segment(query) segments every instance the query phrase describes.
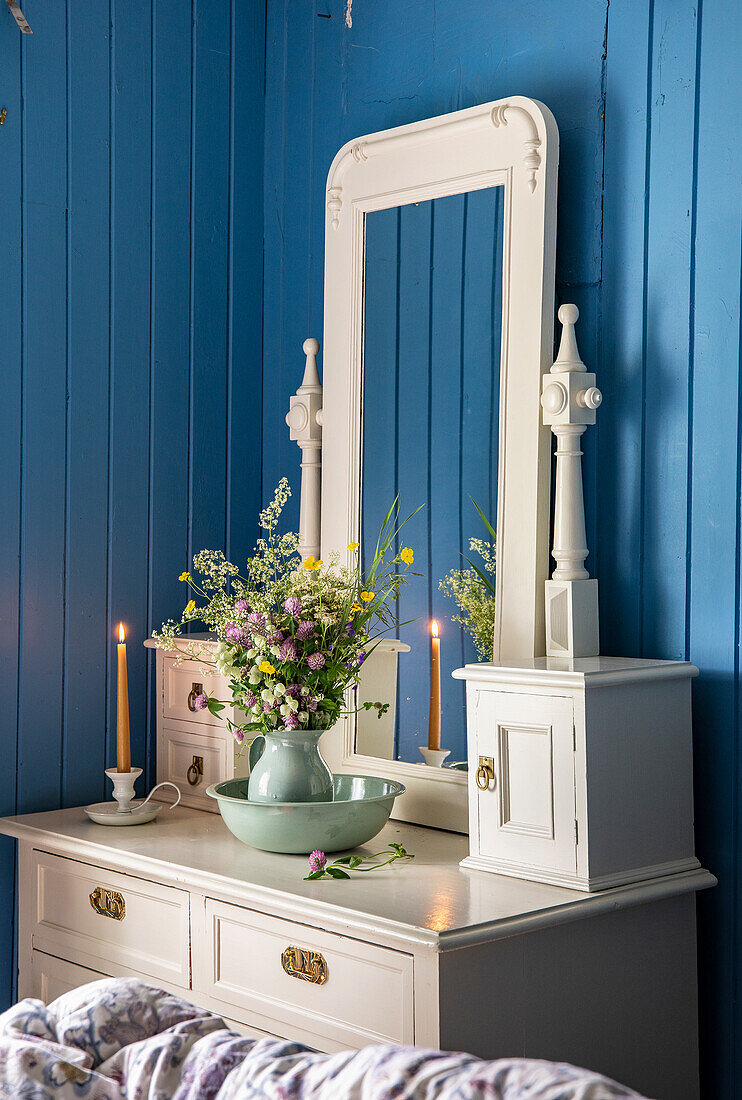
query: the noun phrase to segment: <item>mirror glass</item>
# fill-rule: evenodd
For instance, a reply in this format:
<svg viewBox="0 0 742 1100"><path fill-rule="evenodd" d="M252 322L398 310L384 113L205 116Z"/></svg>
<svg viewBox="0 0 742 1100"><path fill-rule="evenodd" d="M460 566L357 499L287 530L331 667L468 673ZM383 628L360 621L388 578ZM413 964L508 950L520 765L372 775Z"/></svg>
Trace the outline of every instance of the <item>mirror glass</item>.
<svg viewBox="0 0 742 1100"><path fill-rule="evenodd" d="M360 711L356 727L356 752L371 756L426 765L418 748L436 747L436 690L431 700L431 665L438 648L440 673L440 747L449 752L443 767L466 768L465 683L451 679L451 671L469 662L491 660L494 601L486 582L494 586L494 540L476 507L496 527L499 386L502 310L503 187L492 187L365 214L364 359L360 542L365 565L372 556L382 519L397 493L403 517L423 506L401 531L398 548L411 547L415 554L410 577L398 603L398 618L405 623L394 636L384 640L366 661L358 700L392 702L386 715ZM435 620L440 633L437 645L431 638Z"/></svg>

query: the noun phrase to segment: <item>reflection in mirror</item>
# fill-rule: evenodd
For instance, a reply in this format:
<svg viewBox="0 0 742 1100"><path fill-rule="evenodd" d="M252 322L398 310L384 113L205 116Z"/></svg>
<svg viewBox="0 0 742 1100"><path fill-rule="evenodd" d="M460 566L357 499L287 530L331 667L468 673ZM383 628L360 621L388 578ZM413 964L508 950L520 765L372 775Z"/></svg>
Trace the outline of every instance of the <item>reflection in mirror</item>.
<svg viewBox="0 0 742 1100"><path fill-rule="evenodd" d="M401 531L398 548L412 547L415 560L396 612L400 621L410 620L374 651L366 662L359 700L392 700L388 712L379 719L373 711L359 713L355 750L365 755L423 764L419 748L436 748L436 691L431 692L431 663L440 652L440 748L449 752L444 766L466 767L465 685L450 674L464 663L492 659L494 600L486 581L494 585L494 541L473 501L494 528L496 522L500 344L502 310L503 188L494 187L366 214L363 416L361 507L361 551L370 560L381 521L395 493L400 495L402 516L424 506ZM431 637L433 619L438 622L440 638L438 647Z"/></svg>

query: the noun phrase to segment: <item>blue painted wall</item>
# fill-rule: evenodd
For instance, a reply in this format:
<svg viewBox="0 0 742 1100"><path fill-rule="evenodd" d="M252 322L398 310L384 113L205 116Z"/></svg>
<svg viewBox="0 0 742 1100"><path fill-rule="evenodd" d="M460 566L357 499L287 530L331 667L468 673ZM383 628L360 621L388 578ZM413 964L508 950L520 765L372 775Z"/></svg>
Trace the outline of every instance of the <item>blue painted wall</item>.
<svg viewBox="0 0 742 1100"><path fill-rule="evenodd" d="M259 480L267 493L284 472L296 479L299 455L282 422L301 367L303 338L321 334L324 175L338 146L359 134L518 92L541 99L554 110L561 132L558 292L579 305L582 356L597 369L606 399L585 455L590 544L597 549L604 652L692 658L703 670L695 690L697 833L700 856L721 880L699 903L704 1097L741 1094L739 893L740 573L740 290L742 218L739 49L742 9L728 0L525 0L515 3L468 0L353 0L353 29L344 26L345 0L269 0L265 29L262 2L156 0L144 19L119 0L90 7L26 0L34 37L22 41L10 16L0 12L0 96L9 116L0 131L0 243L4 296L0 319L4 417L0 441L0 697L3 702L0 813L100 797L100 770L112 752L103 732L110 714L111 626L123 617L140 636L178 602L177 573L191 548L223 542L237 555L251 543ZM131 648L135 751L141 755L152 701L146 661ZM0 997L11 997L10 906L0 908ZM11 897L12 866L7 845L0 853L0 895ZM259 376L262 320L265 386Z"/></svg>
<svg viewBox="0 0 742 1100"><path fill-rule="evenodd" d="M695 690L697 838L700 857L720 877L720 886L700 899L700 963L704 1098L742 1095L742 1047L734 1043L742 1011L737 997L742 949L738 926L740 680L740 293L742 206L742 134L736 105L742 91L742 6L727 0L527 0L517 3L460 0L352 0L353 28L344 24L345 0L270 0L268 12L265 205L265 371L264 430L275 431L297 377L302 339L322 328L322 251L325 174L336 149L353 136L516 93L541 99L555 112L561 135L557 295L580 306L579 340L584 359L597 369L605 398L596 430L588 432L585 466L592 559L600 579L603 652L692 659L703 669ZM285 433L280 431L263 453L266 488L298 463Z"/></svg>
<svg viewBox="0 0 742 1100"><path fill-rule="evenodd" d="M119 0L82 6L70 0L27 0L23 8L35 34L23 37L6 8L0 14L0 105L8 111L0 132L0 257L3 291L0 331L3 414L0 447L2 522L0 526L0 815L82 803L105 797L103 769L115 760L115 624L123 619L129 632L132 759L152 778L153 666L141 645L150 628L179 608L183 590L177 579L194 547L214 546L242 556L252 544L259 497L261 454L262 165L265 25L263 7L224 0L155 0L141 8ZM12 997L14 876L11 842L0 843L0 1004Z"/></svg>

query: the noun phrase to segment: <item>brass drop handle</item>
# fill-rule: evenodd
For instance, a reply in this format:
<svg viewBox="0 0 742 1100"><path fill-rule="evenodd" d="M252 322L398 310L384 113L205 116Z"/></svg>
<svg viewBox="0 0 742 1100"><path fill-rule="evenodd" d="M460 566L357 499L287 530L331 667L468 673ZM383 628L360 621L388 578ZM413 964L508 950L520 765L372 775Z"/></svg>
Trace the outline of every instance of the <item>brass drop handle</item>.
<svg viewBox="0 0 742 1100"><path fill-rule="evenodd" d="M188 709L192 712L196 713L195 701L197 697L203 693L203 687L201 683L193 682L191 690L188 695L187 702Z"/></svg>
<svg viewBox="0 0 742 1100"><path fill-rule="evenodd" d="M315 984L321 985L326 982L328 975L328 969L326 961L321 953L289 944L283 951L281 957L281 964L284 971L289 976Z"/></svg>
<svg viewBox="0 0 742 1100"><path fill-rule="evenodd" d="M204 769L203 757L194 755L191 765L188 767L186 775L189 785L194 786L198 785L203 775Z"/></svg>
<svg viewBox="0 0 742 1100"><path fill-rule="evenodd" d="M91 907L100 915L119 921L124 921L126 910L124 896L118 892L110 890L98 885L89 896Z"/></svg>
<svg viewBox="0 0 742 1100"><path fill-rule="evenodd" d="M476 773L476 783L480 790L485 791L489 789L490 783L495 781L494 764L494 758L479 756L479 764Z"/></svg>

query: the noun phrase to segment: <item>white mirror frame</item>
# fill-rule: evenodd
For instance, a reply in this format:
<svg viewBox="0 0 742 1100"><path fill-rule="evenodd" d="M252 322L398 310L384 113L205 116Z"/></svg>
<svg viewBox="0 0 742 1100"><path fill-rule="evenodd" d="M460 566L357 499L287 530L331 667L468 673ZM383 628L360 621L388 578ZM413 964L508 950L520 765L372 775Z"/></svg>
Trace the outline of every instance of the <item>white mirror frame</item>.
<svg viewBox="0 0 742 1100"><path fill-rule="evenodd" d="M548 430L542 424L540 404L541 376L550 369L553 353L553 331L558 133L553 115L542 103L522 97L512 97L352 140L337 152L328 175L326 201L323 378L322 555L326 560L333 551L347 563L347 544L359 540L361 479L365 213L494 186L504 185L502 338L500 372L496 598L494 660L529 658L544 654L544 584L548 574L550 463ZM408 793L395 802L395 817L467 832L466 773L363 756L354 751L355 721L344 720L323 737L323 751L333 771L370 772L404 782ZM416 507L420 502L402 501L402 511Z"/></svg>

